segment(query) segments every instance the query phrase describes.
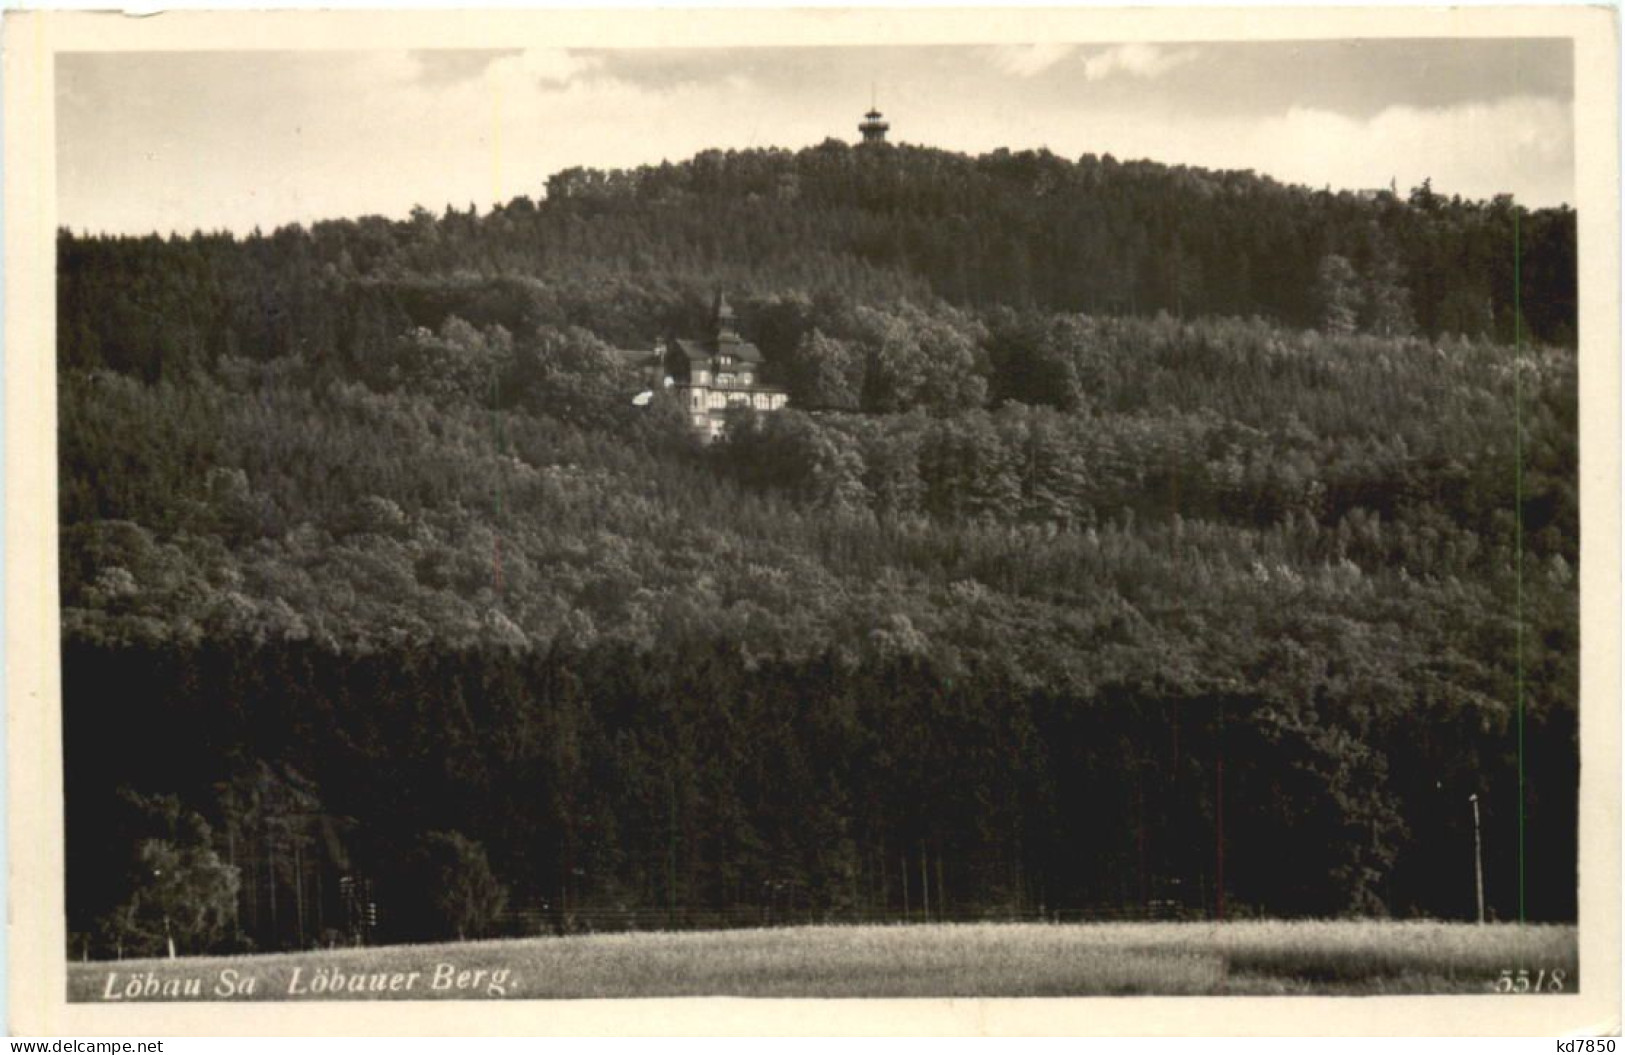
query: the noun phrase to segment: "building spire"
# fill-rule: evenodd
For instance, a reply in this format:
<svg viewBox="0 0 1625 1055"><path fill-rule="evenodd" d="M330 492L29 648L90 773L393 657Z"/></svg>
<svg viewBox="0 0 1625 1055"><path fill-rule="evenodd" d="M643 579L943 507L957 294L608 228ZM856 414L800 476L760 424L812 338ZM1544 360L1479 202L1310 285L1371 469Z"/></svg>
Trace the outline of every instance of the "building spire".
<svg viewBox="0 0 1625 1055"><path fill-rule="evenodd" d="M736 319L735 311L729 303L723 290L719 285L714 306L714 323L717 341L737 340Z"/></svg>

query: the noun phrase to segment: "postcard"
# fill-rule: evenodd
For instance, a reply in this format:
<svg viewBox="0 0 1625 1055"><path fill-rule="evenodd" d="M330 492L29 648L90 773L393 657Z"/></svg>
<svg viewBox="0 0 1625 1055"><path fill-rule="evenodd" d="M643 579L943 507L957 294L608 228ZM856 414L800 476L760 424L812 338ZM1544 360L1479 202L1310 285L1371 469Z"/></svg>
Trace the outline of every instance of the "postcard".
<svg viewBox="0 0 1625 1055"><path fill-rule="evenodd" d="M16 1030L44 1034L445 1033L539 1033L1599 1034L1619 1031L1618 27L1612 10L1554 9L696 10L93 14L8 13L5 25L6 432L11 1004Z"/></svg>

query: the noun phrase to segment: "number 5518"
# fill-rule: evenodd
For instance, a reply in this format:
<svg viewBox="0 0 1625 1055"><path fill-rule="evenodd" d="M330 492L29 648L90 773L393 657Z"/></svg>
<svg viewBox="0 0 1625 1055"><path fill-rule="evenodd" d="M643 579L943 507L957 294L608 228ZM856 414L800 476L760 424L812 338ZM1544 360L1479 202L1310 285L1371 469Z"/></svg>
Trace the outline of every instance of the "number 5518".
<svg viewBox="0 0 1625 1055"><path fill-rule="evenodd" d="M1541 969L1532 978L1529 970L1519 970L1503 969L1495 984L1496 992L1519 994L1544 992L1553 993L1563 991L1566 974L1562 968L1549 970Z"/></svg>

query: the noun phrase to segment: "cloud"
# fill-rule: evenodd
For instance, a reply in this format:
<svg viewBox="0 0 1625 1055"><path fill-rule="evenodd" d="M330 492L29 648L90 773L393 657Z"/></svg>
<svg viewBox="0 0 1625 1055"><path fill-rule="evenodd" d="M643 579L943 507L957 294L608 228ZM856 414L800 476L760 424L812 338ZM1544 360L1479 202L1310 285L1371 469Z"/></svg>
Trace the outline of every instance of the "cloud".
<svg viewBox="0 0 1625 1055"><path fill-rule="evenodd" d="M443 85L478 77L494 62L520 53L519 49L481 50L446 50L413 50L410 54L411 59L418 64L419 71L418 80L427 85Z"/></svg>
<svg viewBox="0 0 1625 1055"><path fill-rule="evenodd" d="M1060 43L1033 44L994 48L992 56L994 67L1007 74L1028 79L1047 70L1076 52L1077 45Z"/></svg>
<svg viewBox="0 0 1625 1055"><path fill-rule="evenodd" d="M1506 100L1441 107L1390 106L1364 119L1317 107L1296 107L1262 120L1237 117L1217 119L1184 114L1149 122L1133 110L1098 114L1087 129L1088 149L1127 158L1148 157L1160 161L1226 169L1252 169L1290 183L1337 189L1383 188L1396 181L1401 194L1429 177L1436 192L1481 200L1511 191L1532 208L1574 201L1573 173L1575 142L1573 108L1568 102L1520 95Z"/></svg>
<svg viewBox="0 0 1625 1055"><path fill-rule="evenodd" d="M564 86L579 78L597 72L603 64L602 57L585 55L565 49L528 49L505 56L491 63L485 70L487 80L509 83L554 88Z"/></svg>
<svg viewBox="0 0 1625 1055"><path fill-rule="evenodd" d="M873 70L887 71L881 98L898 140L972 152L1046 146L1065 157L1088 153L1260 172L1313 187L1383 187L1396 178L1402 192L1429 176L1438 192L1480 198L1511 190L1529 206L1574 202L1574 105L1530 84L1514 83L1515 95L1419 100L1393 77L1365 76L1371 103L1351 111L1338 93L1303 93L1300 62L1275 78L1258 76L1254 102L1243 108L1219 106L1213 84L1234 85L1234 71L1263 61L1253 50L1227 59L1226 45L1158 45L1002 49L1002 71L992 49L722 51L541 49L509 53L441 51L443 80L430 83L422 59L403 50L342 53L79 53L58 59L58 215L68 226L132 233L262 225L373 213L403 217L413 203L480 205L540 191L548 175L571 165L617 167L685 158L702 149L810 145L832 135L852 139ZM1086 65L1114 80L1085 83Z"/></svg>
<svg viewBox="0 0 1625 1055"><path fill-rule="evenodd" d="M1144 79L1152 79L1195 59L1197 54L1194 48L1171 50L1150 44L1127 44L1113 47L1103 52L1090 56L1084 63L1084 75L1088 81L1100 81L1119 74Z"/></svg>
<svg viewBox="0 0 1625 1055"><path fill-rule="evenodd" d="M1543 204L1573 199L1572 181L1555 176L1572 172L1574 149L1573 109L1565 102L1524 96L1497 101L1436 108L1393 106L1362 122L1322 110L1296 109L1258 129L1258 149L1268 140L1279 142L1281 152L1304 159L1306 182L1358 182L1359 186L1382 186L1395 177L1403 190L1431 176L1435 190L1481 199L1517 190ZM1326 174L1309 180L1310 159Z"/></svg>

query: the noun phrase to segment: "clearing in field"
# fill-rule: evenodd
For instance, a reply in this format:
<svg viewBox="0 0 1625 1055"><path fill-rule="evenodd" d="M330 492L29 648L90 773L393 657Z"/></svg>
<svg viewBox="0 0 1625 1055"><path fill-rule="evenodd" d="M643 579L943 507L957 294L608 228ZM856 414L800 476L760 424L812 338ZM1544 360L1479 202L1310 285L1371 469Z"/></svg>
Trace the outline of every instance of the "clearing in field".
<svg viewBox="0 0 1625 1055"><path fill-rule="evenodd" d="M827 926L745 931L618 934L337 950L244 957L81 963L69 965L69 1000L527 999L716 996L792 998L930 997L1051 997L1105 995L1405 994L1578 991L1577 933L1574 926L1361 922L1242 922L1238 923L1018 924Z"/></svg>

